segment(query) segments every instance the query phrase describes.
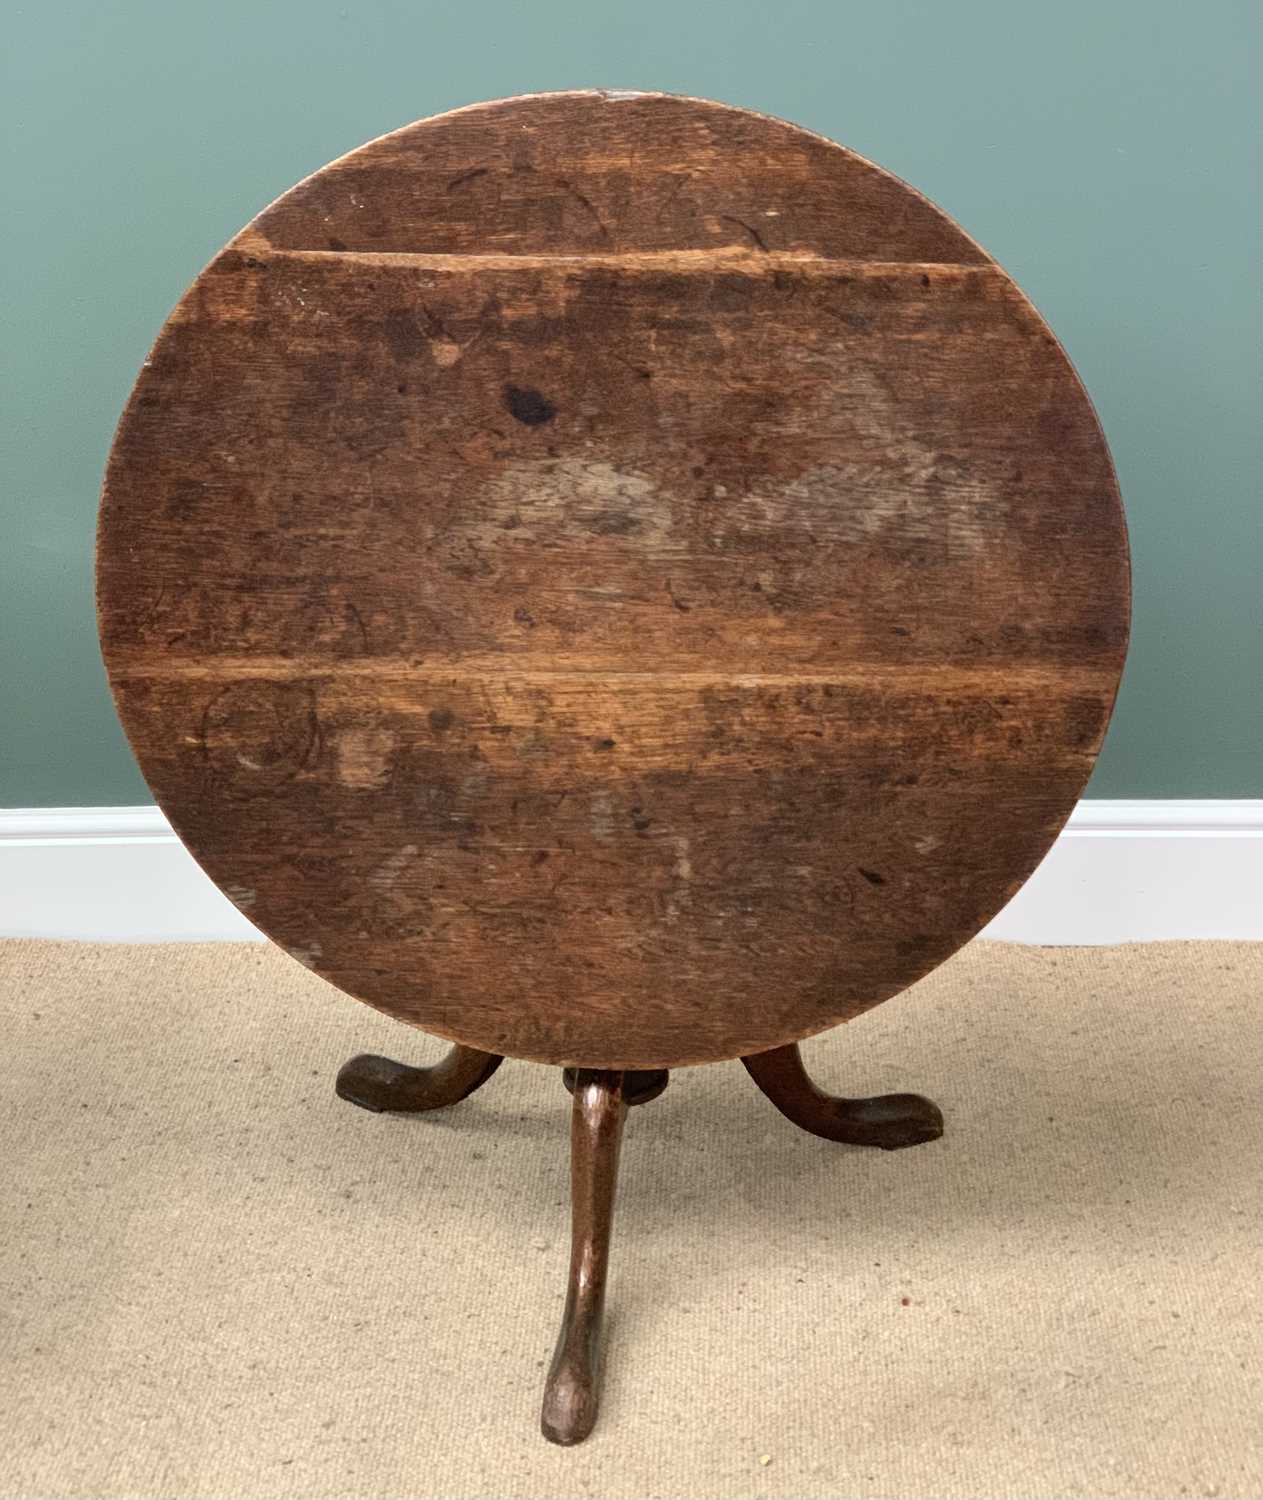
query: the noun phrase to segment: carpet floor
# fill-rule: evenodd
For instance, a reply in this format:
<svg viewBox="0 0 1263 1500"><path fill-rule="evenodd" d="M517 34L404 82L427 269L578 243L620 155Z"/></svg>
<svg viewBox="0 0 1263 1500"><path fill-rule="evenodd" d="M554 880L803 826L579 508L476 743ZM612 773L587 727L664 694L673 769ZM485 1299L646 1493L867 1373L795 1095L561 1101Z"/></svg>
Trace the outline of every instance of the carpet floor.
<svg viewBox="0 0 1263 1500"><path fill-rule="evenodd" d="M676 1072L664 1097L631 1114L622 1156L602 1419L586 1445L556 1450L537 1435L539 1392L560 1313L568 1237L567 1100L554 1070L510 1062L475 1096L449 1112L411 1117L370 1115L334 1098L332 1074L356 1050L432 1061L443 1045L350 1001L266 945L126 946L11 941L0 945L0 1142L0 1495L28 1500L325 1500L816 1497L965 1500L1263 1495L1263 1109L1263 945L1169 944L1082 950L974 944L905 995L804 1049L820 1081L844 1093L916 1088L942 1104L949 1124L943 1141L895 1154L844 1148L805 1136L777 1115L735 1063Z"/></svg>

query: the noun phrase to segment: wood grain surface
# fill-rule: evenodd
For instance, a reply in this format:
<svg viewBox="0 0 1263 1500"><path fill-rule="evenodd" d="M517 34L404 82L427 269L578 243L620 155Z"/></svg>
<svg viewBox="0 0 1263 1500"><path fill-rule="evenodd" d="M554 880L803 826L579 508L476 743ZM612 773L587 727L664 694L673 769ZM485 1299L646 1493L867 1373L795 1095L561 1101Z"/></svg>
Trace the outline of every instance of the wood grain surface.
<svg viewBox="0 0 1263 1500"><path fill-rule="evenodd" d="M331 164L269 207L208 266L172 314L138 380L108 465L97 556L102 643L120 713L154 795L211 878L271 937L331 982L390 1014L481 1050L592 1068L658 1068L748 1054L803 1038L896 994L968 940L1029 876L1076 801L1101 743L1126 648L1129 568L1120 499L1102 432L1064 352L1014 283L938 209L871 163L785 123L696 99L591 92L537 96L474 107L408 127Z"/></svg>

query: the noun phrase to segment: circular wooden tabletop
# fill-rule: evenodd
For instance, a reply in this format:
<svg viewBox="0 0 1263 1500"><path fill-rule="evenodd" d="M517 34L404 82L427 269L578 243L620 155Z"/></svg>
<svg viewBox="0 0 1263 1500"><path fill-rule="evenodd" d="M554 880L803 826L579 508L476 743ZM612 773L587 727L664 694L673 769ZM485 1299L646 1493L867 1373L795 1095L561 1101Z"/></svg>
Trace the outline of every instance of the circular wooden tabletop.
<svg viewBox="0 0 1263 1500"><path fill-rule="evenodd" d="M1121 504L1106 445L1085 392L1052 334L1008 276L945 215L905 184L844 149L784 122L692 98L594 91L527 97L472 107L404 128L336 161L280 198L218 254L172 313L139 377L110 458L98 542L102 644L121 717L157 801L208 874L264 932L327 980L393 1016L482 1049L555 1063L646 1068L730 1058L804 1038L896 994L958 948L1014 894L1047 850L1084 785L1107 723L1126 648L1129 568Z"/></svg>

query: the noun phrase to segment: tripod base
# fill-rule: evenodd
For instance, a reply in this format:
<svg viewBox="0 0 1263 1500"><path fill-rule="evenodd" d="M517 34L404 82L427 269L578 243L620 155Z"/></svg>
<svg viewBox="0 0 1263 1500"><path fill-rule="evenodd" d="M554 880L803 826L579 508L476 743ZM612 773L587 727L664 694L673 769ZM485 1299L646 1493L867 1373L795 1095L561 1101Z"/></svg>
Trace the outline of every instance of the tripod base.
<svg viewBox="0 0 1263 1500"><path fill-rule="evenodd" d="M667 1070L621 1071L566 1068L562 1081L573 1097L571 1135L572 1240L566 1299L560 1331L545 1386L540 1426L546 1439L565 1446L579 1442L591 1432L598 1414L602 1348L602 1326L619 1152L627 1109L655 1098L668 1086ZM741 1059L759 1088L783 1115L810 1133L836 1142L894 1150L931 1141L943 1133L943 1115L931 1101L914 1094L892 1094L863 1099L840 1098L821 1091L808 1076L796 1044ZM493 1075L503 1058L457 1044L436 1066L418 1069L369 1053L352 1058L337 1075L336 1090L339 1096L369 1111L410 1113L445 1107L469 1096Z"/></svg>

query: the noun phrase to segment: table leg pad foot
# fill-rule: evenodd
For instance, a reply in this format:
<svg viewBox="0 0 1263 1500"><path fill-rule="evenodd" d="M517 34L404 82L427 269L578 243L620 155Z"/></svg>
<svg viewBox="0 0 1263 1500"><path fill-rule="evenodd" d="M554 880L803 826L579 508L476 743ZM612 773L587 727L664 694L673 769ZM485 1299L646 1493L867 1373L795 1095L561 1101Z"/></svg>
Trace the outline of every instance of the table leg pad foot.
<svg viewBox="0 0 1263 1500"><path fill-rule="evenodd" d="M831 1095L818 1088L806 1072L798 1046L792 1044L741 1059L758 1087L783 1115L809 1133L838 1142L894 1150L929 1142L942 1136L945 1122L937 1105L920 1095L901 1093L854 1099Z"/></svg>
<svg viewBox="0 0 1263 1500"><path fill-rule="evenodd" d="M352 1058L340 1069L334 1086L338 1096L365 1109L376 1112L416 1112L449 1106L469 1096L496 1071L503 1059L496 1055L457 1045L439 1063L429 1067L412 1067L375 1054L362 1054Z"/></svg>

